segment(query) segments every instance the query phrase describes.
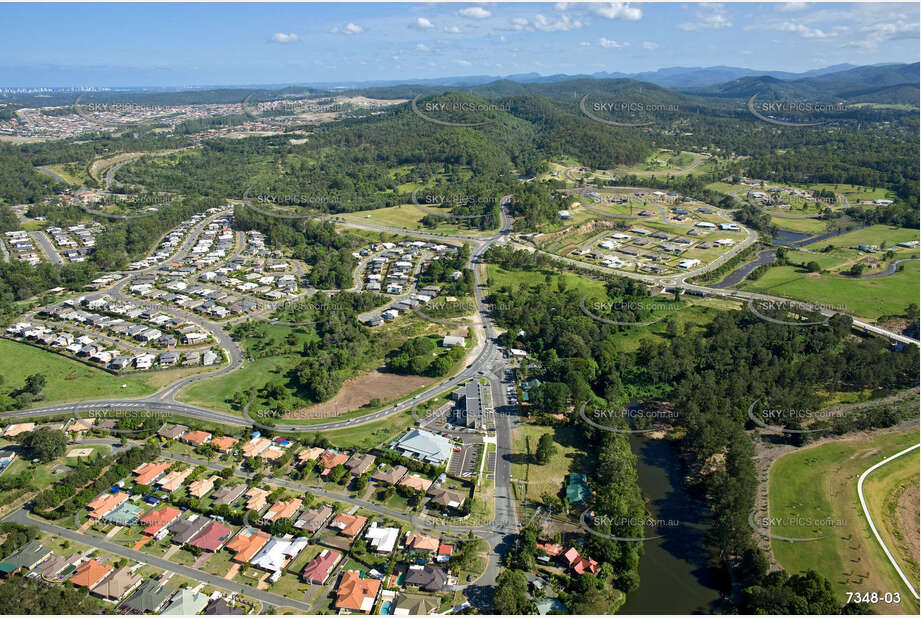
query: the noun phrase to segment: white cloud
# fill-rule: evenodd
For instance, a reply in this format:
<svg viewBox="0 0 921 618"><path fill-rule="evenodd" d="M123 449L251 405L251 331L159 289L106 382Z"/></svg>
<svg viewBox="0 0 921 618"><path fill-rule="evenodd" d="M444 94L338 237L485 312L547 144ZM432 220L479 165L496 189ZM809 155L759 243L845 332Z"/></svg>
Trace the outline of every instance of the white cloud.
<svg viewBox="0 0 921 618"><path fill-rule="evenodd" d="M572 6L571 3L563 2L559 2L554 5L555 10L560 11L564 11L568 10Z"/></svg>
<svg viewBox="0 0 921 618"><path fill-rule="evenodd" d="M892 23L879 23L864 27L862 30L884 40L911 39L917 38L919 33L919 23L909 23L899 20L898 22Z"/></svg>
<svg viewBox="0 0 921 618"><path fill-rule="evenodd" d="M491 17L491 12L481 7L469 7L458 11L459 15L470 19L481 20Z"/></svg>
<svg viewBox="0 0 921 618"><path fill-rule="evenodd" d="M779 29L786 32L793 32L804 38L811 39L823 39L837 36L837 33L828 33L818 28L811 28L802 24L791 22L786 22L781 25Z"/></svg>
<svg viewBox="0 0 921 618"><path fill-rule="evenodd" d="M629 46L629 43L625 42L619 42L615 40L610 40L603 37L599 40L601 47L611 49L620 49Z"/></svg>
<svg viewBox="0 0 921 618"><path fill-rule="evenodd" d="M424 17L419 17L409 25L409 28L418 30L422 31L434 29L435 25L428 19Z"/></svg>
<svg viewBox="0 0 921 618"><path fill-rule="evenodd" d="M470 61L464 60L457 60L456 63L463 66L472 66L472 64Z"/></svg>
<svg viewBox="0 0 921 618"><path fill-rule="evenodd" d="M652 41L645 41L642 43L642 47L647 50L654 50L659 48L661 46L657 43Z"/></svg>
<svg viewBox="0 0 921 618"><path fill-rule="evenodd" d="M591 45L591 43L587 41L583 41L579 43L580 48L581 47L590 47Z"/></svg>
<svg viewBox="0 0 921 618"><path fill-rule="evenodd" d="M294 33L283 33L279 32L272 35L271 40L273 42L283 44L291 43L295 43L299 41L298 35Z"/></svg>
<svg viewBox="0 0 921 618"><path fill-rule="evenodd" d="M522 17L516 17L512 19L511 30L520 31L565 32L579 29L583 27L584 23L580 20L574 19L567 15L562 15L557 19L551 19L542 14L536 14L532 20Z"/></svg>
<svg viewBox="0 0 921 618"><path fill-rule="evenodd" d="M461 28L455 25L454 25L452 26L447 26L443 28L444 32L452 34L457 34L461 33Z"/></svg>
<svg viewBox="0 0 921 618"><path fill-rule="evenodd" d="M364 28L356 24L349 22L348 24L342 27L335 27L330 31L333 33L337 33L347 35L355 35L364 32Z"/></svg>
<svg viewBox="0 0 921 618"><path fill-rule="evenodd" d="M421 52L425 52L430 51L429 47L422 43L418 43L415 47L416 50Z"/></svg>
<svg viewBox="0 0 921 618"><path fill-rule="evenodd" d="M691 31L712 29L712 30L729 28L733 25L731 21L724 11L722 5L714 4L709 5L701 5L702 9L697 12L697 17L696 21L679 24L679 28L686 31Z"/></svg>
<svg viewBox="0 0 921 618"><path fill-rule="evenodd" d="M594 14L607 19L618 20L637 21L642 18L642 11L640 8L632 7L628 3L618 2L609 2L611 3L594 4L590 5L590 9Z"/></svg>
<svg viewBox="0 0 921 618"><path fill-rule="evenodd" d="M567 15L562 15L560 19L553 21L541 14L537 14L534 18L532 25L535 29L543 32L562 31L568 31L581 28L583 26L582 22L577 19L574 20Z"/></svg>
<svg viewBox="0 0 921 618"><path fill-rule="evenodd" d="M805 2L787 2L778 7L778 10L782 12L794 12L802 10L808 7L808 4Z"/></svg>
<svg viewBox="0 0 921 618"><path fill-rule="evenodd" d="M904 40L917 40L919 36L919 23L907 23L901 19L896 22L880 22L860 28L862 33L861 37L846 44L845 47L853 47L871 50L876 49L883 43L887 41Z"/></svg>

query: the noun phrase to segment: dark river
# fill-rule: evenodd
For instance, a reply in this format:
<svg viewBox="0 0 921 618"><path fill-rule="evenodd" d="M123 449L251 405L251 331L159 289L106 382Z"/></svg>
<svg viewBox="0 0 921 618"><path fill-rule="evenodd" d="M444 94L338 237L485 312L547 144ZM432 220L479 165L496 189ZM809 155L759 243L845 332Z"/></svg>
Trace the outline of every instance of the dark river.
<svg viewBox="0 0 921 618"><path fill-rule="evenodd" d="M710 613L719 597L719 574L706 566L704 541L707 519L706 509L702 502L684 489L682 469L676 451L668 440L654 440L636 436L630 439L632 449L637 458L638 480L653 518L658 520L682 522L678 525L669 524L647 529L646 536L662 535L662 538L645 542L639 565L640 586L627 595L627 600L618 614L677 614Z"/></svg>

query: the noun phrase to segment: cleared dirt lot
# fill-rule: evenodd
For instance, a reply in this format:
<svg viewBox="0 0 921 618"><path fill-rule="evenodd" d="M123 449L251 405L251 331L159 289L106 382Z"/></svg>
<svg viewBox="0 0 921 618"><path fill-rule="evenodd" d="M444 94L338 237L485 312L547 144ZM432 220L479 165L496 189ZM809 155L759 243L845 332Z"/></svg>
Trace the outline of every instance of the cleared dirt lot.
<svg viewBox="0 0 921 618"><path fill-rule="evenodd" d="M309 419L333 417L360 408L376 397L383 403L402 397L434 382L434 378L386 373L379 370L375 370L345 381L337 394L330 400L313 406L297 409L285 415L284 419Z"/></svg>

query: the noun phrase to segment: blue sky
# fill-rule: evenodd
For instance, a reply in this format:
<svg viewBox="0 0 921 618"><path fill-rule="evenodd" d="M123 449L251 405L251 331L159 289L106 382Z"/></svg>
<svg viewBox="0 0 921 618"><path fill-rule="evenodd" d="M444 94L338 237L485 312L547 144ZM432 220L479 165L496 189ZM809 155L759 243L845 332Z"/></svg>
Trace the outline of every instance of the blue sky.
<svg viewBox="0 0 921 618"><path fill-rule="evenodd" d="M182 4L104 4L5 4L0 7L6 26L0 44L0 87L131 86L265 84L400 79L482 74L636 72L668 67L725 65L798 72L841 63L916 62L919 58L919 4L763 3L546 3Z"/></svg>

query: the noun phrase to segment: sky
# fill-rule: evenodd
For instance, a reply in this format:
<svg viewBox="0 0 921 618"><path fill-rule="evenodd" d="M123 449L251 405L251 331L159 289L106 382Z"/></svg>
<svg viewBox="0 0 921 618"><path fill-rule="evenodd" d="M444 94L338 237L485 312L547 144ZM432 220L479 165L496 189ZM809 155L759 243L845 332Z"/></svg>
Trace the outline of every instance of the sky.
<svg viewBox="0 0 921 618"><path fill-rule="evenodd" d="M729 66L798 72L844 63L859 65L919 61L919 3L609 3L418 3L306 4L190 3L2 4L0 10L5 27L0 43L0 88L69 87L188 86L350 82L473 75L631 73L678 66Z"/></svg>

